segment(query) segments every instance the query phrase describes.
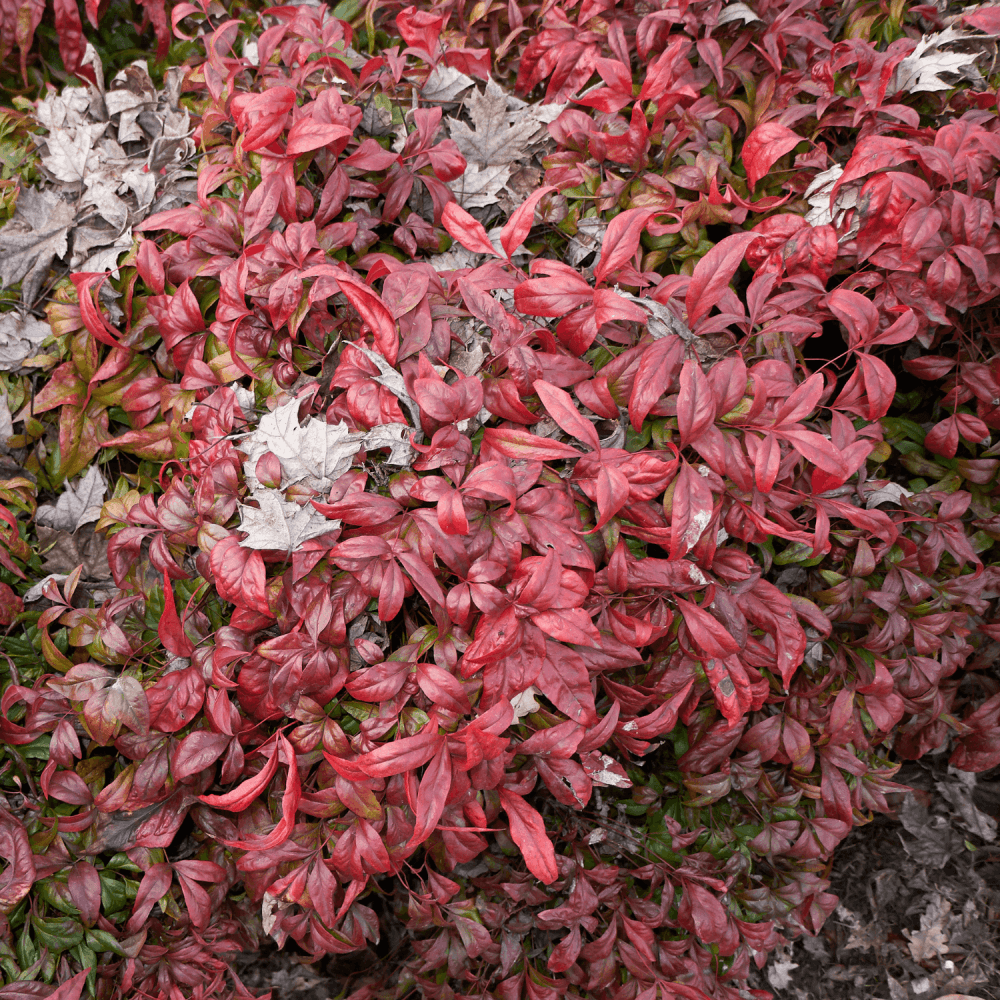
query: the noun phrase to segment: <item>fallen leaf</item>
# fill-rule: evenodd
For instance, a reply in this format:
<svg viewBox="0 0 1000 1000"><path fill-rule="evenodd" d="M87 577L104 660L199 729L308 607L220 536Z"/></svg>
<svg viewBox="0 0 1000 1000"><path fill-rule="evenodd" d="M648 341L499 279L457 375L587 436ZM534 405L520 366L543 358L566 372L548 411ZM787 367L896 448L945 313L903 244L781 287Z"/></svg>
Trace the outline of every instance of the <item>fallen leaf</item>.
<svg viewBox="0 0 1000 1000"><path fill-rule="evenodd" d="M908 1000L908 992L904 986L890 974L887 974L887 980L889 987L891 1000Z"/></svg>
<svg viewBox="0 0 1000 1000"><path fill-rule="evenodd" d="M407 425L395 423L376 425L366 433L362 441L363 447L367 450L376 450L386 447L390 448L390 454L385 460L387 464L409 467L417 457L417 453L410 442L410 436L411 428Z"/></svg>
<svg viewBox="0 0 1000 1000"><path fill-rule="evenodd" d="M791 971L799 967L798 963L792 962L789 956L776 951L774 959L768 963L767 976L770 985L776 989L786 989L790 987L792 982Z"/></svg>
<svg viewBox="0 0 1000 1000"><path fill-rule="evenodd" d="M107 556L107 540L102 536L96 535L92 526L88 524L74 532L50 528L43 525L37 525L37 535L44 554L42 566L46 573L70 573L78 566L83 565L83 577L94 580L105 580L111 577Z"/></svg>
<svg viewBox="0 0 1000 1000"><path fill-rule="evenodd" d="M36 515L36 522L47 527L70 532L74 532L83 525L99 519L107 490L107 486L97 466L93 464L75 486L68 483L63 493L59 496L55 505L39 505Z"/></svg>
<svg viewBox="0 0 1000 1000"><path fill-rule="evenodd" d="M866 509L872 509L883 503L892 503L898 507L902 496L910 497L914 493L899 484L890 482L880 488L872 490L866 493Z"/></svg>
<svg viewBox="0 0 1000 1000"><path fill-rule="evenodd" d="M910 93L944 91L952 90L956 84L942 79L940 74L945 73L975 82L981 81L981 77L975 66L976 61L983 56L982 51L973 53L943 52L944 46L969 38L978 37L950 26L943 31L922 37L913 52L900 63L895 72L895 90Z"/></svg>
<svg viewBox="0 0 1000 1000"><path fill-rule="evenodd" d="M745 4L741 2L735 2L729 4L724 7L718 16L717 22L719 26L736 21L741 21L744 23L752 23L760 20L756 14Z"/></svg>
<svg viewBox="0 0 1000 1000"><path fill-rule="evenodd" d="M328 492L334 481L350 468L354 456L363 446L364 433L350 431L343 421L333 425L311 416L303 425L298 420L299 400L294 400L263 416L256 429L244 439L241 448L248 457L244 464L245 479L252 492L259 486L255 471L258 459L268 451L274 452L282 466L282 487L299 482L319 492Z"/></svg>
<svg viewBox="0 0 1000 1000"><path fill-rule="evenodd" d="M567 245L564 256L567 263L574 267L578 265L591 254L600 251L607 224L603 219L595 218L581 219L577 225L577 233L572 237Z"/></svg>
<svg viewBox="0 0 1000 1000"><path fill-rule="evenodd" d="M447 183L460 205L465 209L486 207L498 201L501 193L510 177L511 169L509 164L483 167L470 162L462 175L454 180Z"/></svg>
<svg viewBox="0 0 1000 1000"><path fill-rule="evenodd" d="M14 435L13 418L9 405L8 397L5 390L0 393L0 451L6 452L9 438Z"/></svg>
<svg viewBox="0 0 1000 1000"><path fill-rule="evenodd" d="M927 908L920 918L920 929L915 931L904 929L903 933L909 942L908 947L914 960L919 963L936 959L948 951L948 941L946 926L951 909L951 903L934 892Z"/></svg>
<svg viewBox="0 0 1000 1000"><path fill-rule="evenodd" d="M908 854L929 867L936 869L944 868L953 855L957 847L958 835L952 830L947 819L941 816L931 816L928 810L919 804L913 795L908 794L899 810L900 820L905 830L914 837L916 841L909 841L901 837L904 848Z"/></svg>
<svg viewBox="0 0 1000 1000"><path fill-rule="evenodd" d="M53 334L48 323L37 319L29 314L23 315L17 312L9 312L0 315L0 370L10 371L19 369L24 362L38 354L45 339ZM13 433L12 426L7 436Z"/></svg>
<svg viewBox="0 0 1000 1000"><path fill-rule="evenodd" d="M54 259L63 257L67 253L69 229L74 220L75 210L72 205L60 199L55 192L27 188L20 191L14 216L0 231L0 283L5 289L22 281L21 300L27 304L34 303Z"/></svg>
<svg viewBox="0 0 1000 1000"><path fill-rule="evenodd" d="M487 83L484 93L474 89L465 104L473 127L458 119L449 118L449 131L451 137L470 164L476 164L482 167L508 165L522 156L543 125L537 116L532 114L530 106L518 109L512 113L508 111L507 97L501 87L491 78Z"/></svg>
<svg viewBox="0 0 1000 1000"><path fill-rule="evenodd" d="M540 693L538 688L532 685L520 692L511 699L511 704L514 714L513 722L516 723L522 718L539 710L539 703L534 696Z"/></svg>
<svg viewBox="0 0 1000 1000"><path fill-rule="evenodd" d="M239 543L245 548L290 552L295 551L303 542L337 529L341 521L327 519L310 504L303 506L287 501L279 490L258 486L250 497L259 504L259 509L240 504L240 529L249 536Z"/></svg>
<svg viewBox="0 0 1000 1000"><path fill-rule="evenodd" d="M441 103L453 102L461 92L474 85L474 79L454 68L447 66L443 63L438 63L428 76L421 90L421 95L425 101Z"/></svg>
<svg viewBox="0 0 1000 1000"><path fill-rule="evenodd" d="M951 805L955 811L961 824L970 832L988 842L992 843L998 838L998 821L980 810L973 802L973 794L976 784L976 775L971 772L966 772L953 768L949 768L950 782L936 782L937 790Z"/></svg>
<svg viewBox="0 0 1000 1000"><path fill-rule="evenodd" d="M836 164L827 170L817 173L803 195L811 208L804 218L811 226L832 225L839 226L847 211L856 207L860 186L856 184L846 184L840 187L831 212L830 199L834 188L844 171L842 166Z"/></svg>

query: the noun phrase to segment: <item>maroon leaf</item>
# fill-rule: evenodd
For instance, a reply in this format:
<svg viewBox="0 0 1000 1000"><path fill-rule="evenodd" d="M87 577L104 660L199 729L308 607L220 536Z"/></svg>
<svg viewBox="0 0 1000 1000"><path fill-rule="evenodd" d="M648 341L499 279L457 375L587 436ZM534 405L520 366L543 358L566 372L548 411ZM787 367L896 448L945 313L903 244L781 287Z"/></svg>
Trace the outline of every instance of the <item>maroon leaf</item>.
<svg viewBox="0 0 1000 1000"><path fill-rule="evenodd" d="M554 882L559 874L553 846L541 815L519 795L500 787L499 792L500 804L507 814L509 819L511 837L520 849L528 868L535 877L546 884Z"/></svg>
<svg viewBox="0 0 1000 1000"><path fill-rule="evenodd" d="M9 913L28 893L36 878L36 870L34 858L24 827L5 809L0 809L0 854L7 862L7 866L0 878L0 913Z"/></svg>
<svg viewBox="0 0 1000 1000"><path fill-rule="evenodd" d="M680 375L680 390L677 401L677 417L682 447L699 439L704 432L713 424L716 413L716 401L710 385L697 360L689 359L683 365Z"/></svg>

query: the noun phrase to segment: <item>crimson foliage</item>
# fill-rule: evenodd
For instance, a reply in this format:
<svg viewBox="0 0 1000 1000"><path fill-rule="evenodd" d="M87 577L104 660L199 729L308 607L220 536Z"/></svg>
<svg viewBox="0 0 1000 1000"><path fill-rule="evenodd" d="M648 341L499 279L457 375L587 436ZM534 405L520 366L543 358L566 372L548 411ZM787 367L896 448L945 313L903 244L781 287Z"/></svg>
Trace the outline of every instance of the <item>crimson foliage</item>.
<svg viewBox="0 0 1000 1000"><path fill-rule="evenodd" d="M734 999L783 936L817 932L836 904L824 874L833 848L898 790L890 757L917 757L952 741L952 762L971 771L1000 764L1000 697L990 676L1000 571L982 560L999 534L992 449L1000 387L989 308L1000 285L996 206L1000 143L995 90L911 94L900 71L918 32L857 8L848 39L831 38L834 12L817 1L758 3L753 20L706 2L665 2L648 11L588 0L582 4L496 7L475 17L458 3L395 13L401 44L357 60L351 26L312 6L269 9L251 62L241 22L202 23L205 55L185 75L203 149L196 203L152 216L114 284L125 296L124 331L109 322L99 293L108 275L76 274L49 311L63 359L30 409L37 437L56 413L45 472L54 483L116 453L138 459L101 513L117 595L95 608L74 606L79 574L44 591L51 605L32 620L49 672L12 678L3 695L0 738L48 758L35 787L22 787L18 817L2 811L9 922L48 951L8 952L17 974L66 981L82 967L98 997L245 995L224 957L266 933L318 957L375 943L387 895L412 944L398 968L357 994L450 996ZM362 110L415 92L434 66L513 78L520 93L573 102L553 121L544 182L494 233L455 200L466 163L434 107L412 107L396 144L364 134ZM603 244L591 268L557 259L588 218ZM1 557L13 583L32 553L11 513ZM268 510L310 530L285 546L249 527ZM303 448L382 428L347 464ZM845 333L837 364L810 363L811 339L827 327ZM30 483L10 480L4 498L31 510ZM197 9L183 4L174 26L197 30ZM991 30L1000 16L990 7L969 24ZM453 239L465 259L435 257ZM911 10L934 26L935 8Z"/></svg>

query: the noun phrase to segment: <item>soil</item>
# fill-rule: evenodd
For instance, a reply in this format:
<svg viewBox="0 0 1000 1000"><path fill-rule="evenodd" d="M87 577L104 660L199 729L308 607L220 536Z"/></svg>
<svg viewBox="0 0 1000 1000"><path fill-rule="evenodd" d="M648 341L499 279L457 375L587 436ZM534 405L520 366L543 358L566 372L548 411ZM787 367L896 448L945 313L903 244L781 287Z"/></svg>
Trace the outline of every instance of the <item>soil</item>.
<svg viewBox="0 0 1000 1000"><path fill-rule="evenodd" d="M831 873L832 890L840 897L840 905L817 937L798 940L786 952L773 954L757 985L772 990L776 1000L1000 1000L1000 853L996 820L1000 813L1000 773L972 776L947 769L947 753L904 765L896 780L914 789L913 794L896 797L894 816L880 816L852 833L835 853Z"/></svg>
<svg viewBox="0 0 1000 1000"><path fill-rule="evenodd" d="M996 822L1000 815L1000 771L974 776L948 770L946 753L904 765L896 779L914 792L894 799L895 814L878 817L853 832L836 852L829 877L841 903L817 937L798 940L783 952L776 952L752 985L772 991L776 1000L1000 1000L1000 847ZM329 958L311 965L306 955L268 943L259 953L241 956L236 966L247 987L258 994L270 989L274 1000L337 1000L373 981L395 955L372 952Z"/></svg>

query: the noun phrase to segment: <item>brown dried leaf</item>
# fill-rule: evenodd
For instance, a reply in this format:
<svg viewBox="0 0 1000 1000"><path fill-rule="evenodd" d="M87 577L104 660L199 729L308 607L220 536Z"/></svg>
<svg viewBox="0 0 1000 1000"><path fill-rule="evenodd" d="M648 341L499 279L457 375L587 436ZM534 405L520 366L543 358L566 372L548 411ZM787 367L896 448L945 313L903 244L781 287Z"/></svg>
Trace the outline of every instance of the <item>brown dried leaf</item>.
<svg viewBox="0 0 1000 1000"><path fill-rule="evenodd" d="M40 544L47 552L43 561L43 568L46 573L68 573L83 564L83 577L94 580L106 580L112 577L107 557L107 542L102 536L96 535L92 526L88 524L74 533L38 525L37 532Z"/></svg>
<svg viewBox="0 0 1000 1000"><path fill-rule="evenodd" d="M903 933L909 940L909 949L914 960L919 963L934 960L949 951L947 928L951 906L949 901L934 893L927 908L920 918L920 929L915 931L904 929Z"/></svg>

